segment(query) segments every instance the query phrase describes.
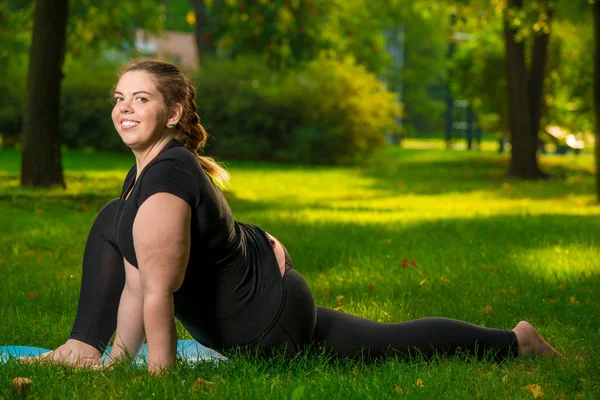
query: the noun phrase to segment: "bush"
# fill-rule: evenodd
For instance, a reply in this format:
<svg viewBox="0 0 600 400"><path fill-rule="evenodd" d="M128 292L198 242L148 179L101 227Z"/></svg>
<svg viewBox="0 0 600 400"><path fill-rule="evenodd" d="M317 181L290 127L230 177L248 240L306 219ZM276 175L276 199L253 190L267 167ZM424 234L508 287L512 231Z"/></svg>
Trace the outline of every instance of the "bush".
<svg viewBox="0 0 600 400"><path fill-rule="evenodd" d="M203 123L213 135L210 140L208 151L223 158L252 159L328 164L353 162L385 144L385 135L396 128L395 120L399 109L394 96L371 74L351 60L339 61L329 59L315 60L287 73L270 72L259 59L246 58L242 60L223 62L205 66L197 84L199 109Z"/></svg>
<svg viewBox="0 0 600 400"><path fill-rule="evenodd" d="M340 61L328 59L310 61L300 72L289 76L284 86L288 91L282 101L289 101L289 107L297 110L300 114L300 124L294 127L293 135L299 157L314 163L348 163L364 157L385 144L385 138L388 133L395 133L396 125L396 118L399 114L399 108L393 93L389 92L379 80L351 59Z"/></svg>
<svg viewBox="0 0 600 400"><path fill-rule="evenodd" d="M128 149L122 142L113 125L111 117L112 105L112 97L111 90L117 79L116 66L95 67L93 71L86 69L77 69L68 73L62 85L61 122L61 142L68 147L73 148L89 147L105 151L124 151Z"/></svg>
<svg viewBox="0 0 600 400"><path fill-rule="evenodd" d="M24 101L26 85L26 69L14 70L12 69L7 71L7 76L0 79L0 93L3 93L0 97L0 146L12 146L20 142L20 138L23 122L22 112Z"/></svg>
<svg viewBox="0 0 600 400"><path fill-rule="evenodd" d="M284 72L273 72L260 58L239 58L234 61L205 63L196 81L200 119L211 135L207 152L222 159L283 161L322 164L349 163L367 155L385 143L385 135L395 130L395 120L398 110L394 95L386 90L376 77L351 60L340 61L325 59L308 62L297 69ZM116 151L127 150L114 129L110 116L111 110L110 91L116 79L116 66L100 65L94 68L72 67L63 82L61 116L61 143L72 148L91 147L99 150ZM18 140L22 122L21 117L24 91L7 85L0 120L0 131Z"/></svg>
<svg viewBox="0 0 600 400"><path fill-rule="evenodd" d="M112 108L110 91L117 77L116 72L117 67L108 65L98 66L92 69L73 68L66 74L61 89L61 107L60 126L61 144L71 148L91 147L99 150L116 151L127 150L115 130L110 117ZM23 110L25 101L26 79L26 71L11 71L9 77L5 80L0 81L0 89L4 95L0 97L0 132L4 137L4 145L11 146L20 142L23 122Z"/></svg>

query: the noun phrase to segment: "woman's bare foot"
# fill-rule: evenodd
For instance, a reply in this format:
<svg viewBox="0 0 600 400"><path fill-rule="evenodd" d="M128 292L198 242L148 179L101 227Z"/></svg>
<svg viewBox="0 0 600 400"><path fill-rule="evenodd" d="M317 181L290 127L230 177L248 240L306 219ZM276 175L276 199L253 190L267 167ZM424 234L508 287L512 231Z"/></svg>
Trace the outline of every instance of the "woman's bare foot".
<svg viewBox="0 0 600 400"><path fill-rule="evenodd" d="M533 326L529 323L525 321L520 321L512 331L515 333L518 343L518 356L537 356L564 357L550 345L545 341L541 337Z"/></svg>
<svg viewBox="0 0 600 400"><path fill-rule="evenodd" d="M69 339L66 343L60 346L53 351L41 355L36 357L25 357L21 358L20 363L27 363L46 362L79 367L87 367L100 366L101 364L100 358L101 356L100 352L92 346L79 340Z"/></svg>

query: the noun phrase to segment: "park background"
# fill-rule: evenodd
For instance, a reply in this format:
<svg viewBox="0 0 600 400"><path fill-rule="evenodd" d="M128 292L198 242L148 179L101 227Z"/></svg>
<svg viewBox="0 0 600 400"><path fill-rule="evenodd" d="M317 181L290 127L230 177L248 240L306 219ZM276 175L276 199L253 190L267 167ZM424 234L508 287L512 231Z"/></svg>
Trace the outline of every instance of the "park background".
<svg viewBox="0 0 600 400"><path fill-rule="evenodd" d="M599 392L600 311L597 301L600 220L598 168L598 60L600 5L595 1L527 0L456 1L308 0L87 1L9 0L0 4L0 270L4 277L0 311L0 343L55 347L67 338L76 307L85 235L101 205L120 194L121 182L134 160L115 132L110 119L111 93L119 66L133 57L159 57L176 62L190 75L198 90L199 115L211 135L206 152L224 162L234 177L226 193L236 219L261 225L285 243L320 304L388 323L429 316L448 316L487 326L508 328L527 318L568 358L564 360L512 360L503 364L464 359L406 363L391 359L374 366L334 362L307 354L291 363L255 361L241 356L221 365L181 366L160 381L133 367L105 373L9 364L0 369L0 396L13 396L10 380L18 375L32 378L32 397L176 397L375 398L403 396L469 398L598 398ZM199 377L216 383L209 391L194 383Z"/></svg>

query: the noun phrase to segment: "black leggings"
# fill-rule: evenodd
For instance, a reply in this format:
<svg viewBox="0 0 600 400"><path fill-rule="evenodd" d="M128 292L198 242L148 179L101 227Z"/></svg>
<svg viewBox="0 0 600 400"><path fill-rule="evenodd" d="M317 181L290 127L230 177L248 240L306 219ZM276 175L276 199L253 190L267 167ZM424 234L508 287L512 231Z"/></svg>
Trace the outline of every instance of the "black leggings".
<svg viewBox="0 0 600 400"><path fill-rule="evenodd" d="M283 280L285 300L281 316L271 329L254 344L263 355L281 354L292 356L305 347L311 345L339 357L370 360L389 355L405 358L420 356L428 359L435 355L452 355L458 352L482 358L490 353L498 360L519 354L516 336L512 331L486 328L457 320L442 318L427 318L399 323L381 323L315 305L313 296L305 280L294 268L286 250L286 271ZM70 337L92 345L101 351L108 343L116 328L118 306L125 279L123 260L114 239L114 220L117 204L115 199L102 209L91 228L85 248L81 289L77 314Z"/></svg>

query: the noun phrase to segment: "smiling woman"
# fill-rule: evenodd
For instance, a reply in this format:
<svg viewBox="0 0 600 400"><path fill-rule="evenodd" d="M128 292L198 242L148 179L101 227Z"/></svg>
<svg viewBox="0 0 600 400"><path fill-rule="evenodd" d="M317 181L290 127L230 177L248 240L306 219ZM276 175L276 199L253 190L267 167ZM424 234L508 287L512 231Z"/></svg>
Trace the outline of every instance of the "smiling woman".
<svg viewBox="0 0 600 400"><path fill-rule="evenodd" d="M206 346L224 352L241 348L263 356L281 355L291 357L303 348L315 344L337 356L372 360L389 354L409 358L417 354L429 359L437 354L450 355L461 352L482 357L491 353L499 360L514 355L557 355L556 351L542 340L530 324L521 321L512 331L486 328L460 321L442 318L429 318L393 324L379 323L315 305L313 296L302 276L294 269L290 256L280 242L259 227L234 220L224 196L214 181L226 182L228 175L214 160L195 154L205 145L207 133L200 124L195 102L196 90L174 65L161 61L143 60L127 65L114 91L115 102L112 117L117 132L135 155L136 163L126 176L120 198L105 206L96 219L89 234L84 256L82 283L78 311L70 339L44 358L71 364L100 364L100 350L106 346L117 327L111 354L112 362L137 354L146 337L148 344L149 371L157 372L174 366L176 353L176 334L174 318L178 319L194 339Z"/></svg>

